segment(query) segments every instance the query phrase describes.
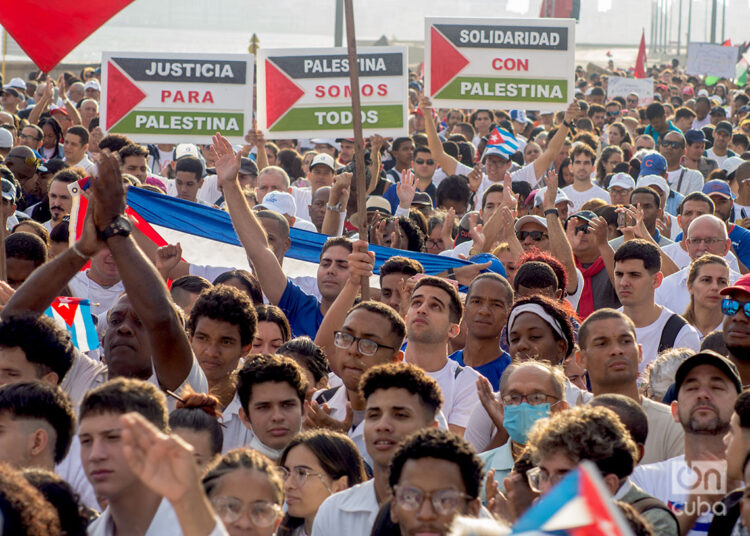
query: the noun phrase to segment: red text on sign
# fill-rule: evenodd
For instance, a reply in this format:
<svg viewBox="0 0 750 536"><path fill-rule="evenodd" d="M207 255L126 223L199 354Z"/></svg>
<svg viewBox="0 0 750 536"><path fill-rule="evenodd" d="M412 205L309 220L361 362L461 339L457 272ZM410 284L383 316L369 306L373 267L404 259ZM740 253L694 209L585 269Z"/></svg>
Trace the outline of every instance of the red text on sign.
<svg viewBox="0 0 750 536"><path fill-rule="evenodd" d="M492 66L495 70L518 71L529 71L529 59L503 58L494 58L492 61Z"/></svg>
<svg viewBox="0 0 750 536"><path fill-rule="evenodd" d="M322 98L328 97L333 98L343 97L347 98L351 96L351 88L347 85L343 86L333 85L330 86L318 85L315 88L315 97ZM363 84L360 88L362 96L369 97L374 95L381 96L388 96L388 89L387 84L382 83L377 85L367 84Z"/></svg>
<svg viewBox="0 0 750 536"><path fill-rule="evenodd" d="M184 92L180 90L175 91L167 90L161 90L161 102L186 103L193 103L197 104L208 103L214 103L213 97L210 91L205 91L201 96L201 92L197 91L190 91Z"/></svg>

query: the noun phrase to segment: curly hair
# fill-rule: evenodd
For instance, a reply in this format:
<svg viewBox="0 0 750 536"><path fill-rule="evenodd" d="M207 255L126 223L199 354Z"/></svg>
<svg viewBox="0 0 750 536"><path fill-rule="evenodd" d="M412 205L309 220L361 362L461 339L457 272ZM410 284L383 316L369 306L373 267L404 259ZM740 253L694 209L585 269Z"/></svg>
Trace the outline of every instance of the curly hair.
<svg viewBox="0 0 750 536"><path fill-rule="evenodd" d="M402 232L407 236L407 246L405 250L426 253L426 238L424 234L417 224L408 217L401 216L397 218L397 220Z"/></svg>
<svg viewBox="0 0 750 536"><path fill-rule="evenodd" d="M424 268L420 262L403 256L394 256L386 260L381 266L379 271L379 275L381 283L384 276L394 273L403 274L408 276L412 276L420 273L424 273Z"/></svg>
<svg viewBox="0 0 750 536"><path fill-rule="evenodd" d="M134 143L126 145L119 149L118 153L122 163L126 158L131 156L135 156L148 158L149 154L148 150L144 146Z"/></svg>
<svg viewBox="0 0 750 536"><path fill-rule="evenodd" d="M659 354L655 360L650 364L644 373L645 377L644 390L647 397L655 401L661 402L672 384L674 383L676 372L680 365L689 357L695 354L695 351L689 348L669 348Z"/></svg>
<svg viewBox="0 0 750 536"><path fill-rule="evenodd" d="M301 368L293 359L284 356L268 354L254 354L247 357L245 364L237 373L237 393L243 409L247 412L252 394L253 385L269 382L279 383L287 382L296 392L301 404L304 404L307 382Z"/></svg>
<svg viewBox="0 0 750 536"><path fill-rule="evenodd" d="M207 468L202 478L202 482L205 493L210 497L218 485L221 478L231 472L244 469L250 471L254 470L266 475L273 492L275 504L281 505L284 497L283 482L274 462L257 451L244 447L231 450L224 455Z"/></svg>
<svg viewBox="0 0 750 536"><path fill-rule="evenodd" d="M236 288L225 285L218 285L201 292L192 309L186 327L191 338L194 334L199 320L203 316L213 320L226 322L239 328L241 345L246 346L252 342L257 330L257 316L252 303L247 295Z"/></svg>
<svg viewBox="0 0 750 536"><path fill-rule="evenodd" d="M464 439L448 431L431 428L418 431L407 438L394 454L390 464L389 484L392 489L398 485L404 467L407 461L428 458L433 458L456 463L459 467L467 495L475 500L479 495L480 486L484 476L483 462L476 454L472 446Z"/></svg>
<svg viewBox="0 0 750 536"><path fill-rule="evenodd" d="M551 254L532 247L519 258L518 265L521 266L526 262L535 261L544 263L550 266L555 274L559 283L558 289L567 289L568 283L568 277L567 272L564 266L556 257Z"/></svg>
<svg viewBox="0 0 750 536"><path fill-rule="evenodd" d="M45 498L57 511L62 531L65 536L86 536L86 532L89 521L80 505L80 497L73 489L69 483L53 472L38 468L24 468L23 473L24 478L41 493Z"/></svg>
<svg viewBox="0 0 750 536"><path fill-rule="evenodd" d="M558 322L563 335L562 338L553 328L552 330L555 340L564 340L567 346L565 358L570 357L575 349L575 335L569 315L561 303L540 295L533 295L517 300L509 312L509 320L515 308L528 303L538 304L554 319ZM508 333L510 334L511 326L508 324Z"/></svg>
<svg viewBox="0 0 750 536"><path fill-rule="evenodd" d="M402 388L419 397L423 404L430 409L430 418L434 419L443 404L443 398L439 385L420 368L414 365L402 362L374 366L362 376L359 386L359 391L365 400L371 396L374 391L381 389Z"/></svg>
<svg viewBox="0 0 750 536"><path fill-rule="evenodd" d="M576 464L584 459L595 463L603 475L614 474L621 479L631 474L638 460L638 450L628 431L614 412L606 407L578 406L556 414L546 420L538 421L530 431L527 444L531 449L531 457L537 465L547 457L558 454L563 454Z"/></svg>
<svg viewBox="0 0 750 536"><path fill-rule="evenodd" d="M0 463L0 513L2 517L0 524L0 531L4 534L22 534L28 536L54 536L62 534L58 514L54 508L35 487L24 478L21 473L4 463Z"/></svg>

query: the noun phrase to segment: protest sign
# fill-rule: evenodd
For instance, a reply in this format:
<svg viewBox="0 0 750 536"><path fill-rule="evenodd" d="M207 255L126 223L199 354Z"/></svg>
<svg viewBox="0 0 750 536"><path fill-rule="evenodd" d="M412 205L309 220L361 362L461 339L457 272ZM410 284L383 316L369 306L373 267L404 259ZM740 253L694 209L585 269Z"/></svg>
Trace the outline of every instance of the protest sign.
<svg viewBox="0 0 750 536"><path fill-rule="evenodd" d="M437 107L476 108L480 107L546 110L561 110L574 96L575 53L574 19L479 19L427 18L425 40L425 94L432 98Z"/></svg>
<svg viewBox="0 0 750 536"><path fill-rule="evenodd" d="M103 56L102 65L103 92L101 102L101 124L107 132L123 134L140 143L211 143L211 136L219 131L234 143L243 143L244 135L252 126L252 91L254 63L252 54L174 54L105 52Z"/></svg>
<svg viewBox="0 0 750 536"><path fill-rule="evenodd" d="M635 93L639 96L639 105L647 105L653 102L654 88L654 83L652 78L639 79L609 76L607 80L607 101L611 100L615 97L627 97L628 94Z"/></svg>
<svg viewBox="0 0 750 536"><path fill-rule="evenodd" d="M686 73L690 75L709 76L714 76L731 79L735 78L738 53L738 47L728 47L717 44L699 43L688 43Z"/></svg>
<svg viewBox="0 0 750 536"><path fill-rule="evenodd" d="M352 137L352 110L347 48L324 48L319 49L260 49L258 58L257 111L258 126L269 139L308 137ZM407 81L406 47L363 47L358 49L362 125L365 137L376 133L385 136L405 136L408 130Z"/></svg>

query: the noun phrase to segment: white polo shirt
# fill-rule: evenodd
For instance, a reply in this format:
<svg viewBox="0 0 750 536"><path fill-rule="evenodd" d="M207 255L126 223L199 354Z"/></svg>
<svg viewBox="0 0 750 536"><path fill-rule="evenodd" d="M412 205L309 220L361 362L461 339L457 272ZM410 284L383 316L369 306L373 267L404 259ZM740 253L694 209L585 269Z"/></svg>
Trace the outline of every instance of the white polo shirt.
<svg viewBox="0 0 750 536"><path fill-rule="evenodd" d="M330 496L320 506L315 517L311 536L329 536L333 535L356 536L365 536L371 533L372 527L379 511L379 505L375 493L374 478Z"/></svg>

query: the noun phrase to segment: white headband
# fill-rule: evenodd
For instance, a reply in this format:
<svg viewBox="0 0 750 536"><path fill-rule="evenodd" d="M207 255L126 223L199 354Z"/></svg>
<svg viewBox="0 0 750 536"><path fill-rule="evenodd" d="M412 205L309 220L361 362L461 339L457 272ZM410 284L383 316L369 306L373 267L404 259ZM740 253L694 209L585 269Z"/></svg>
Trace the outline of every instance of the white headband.
<svg viewBox="0 0 750 536"><path fill-rule="evenodd" d="M567 340L558 321L551 316L541 305L534 303L526 303L514 308L510 315L508 322L508 334L510 335L514 321L521 314L527 312L533 313L545 320L550 326L562 339Z"/></svg>

